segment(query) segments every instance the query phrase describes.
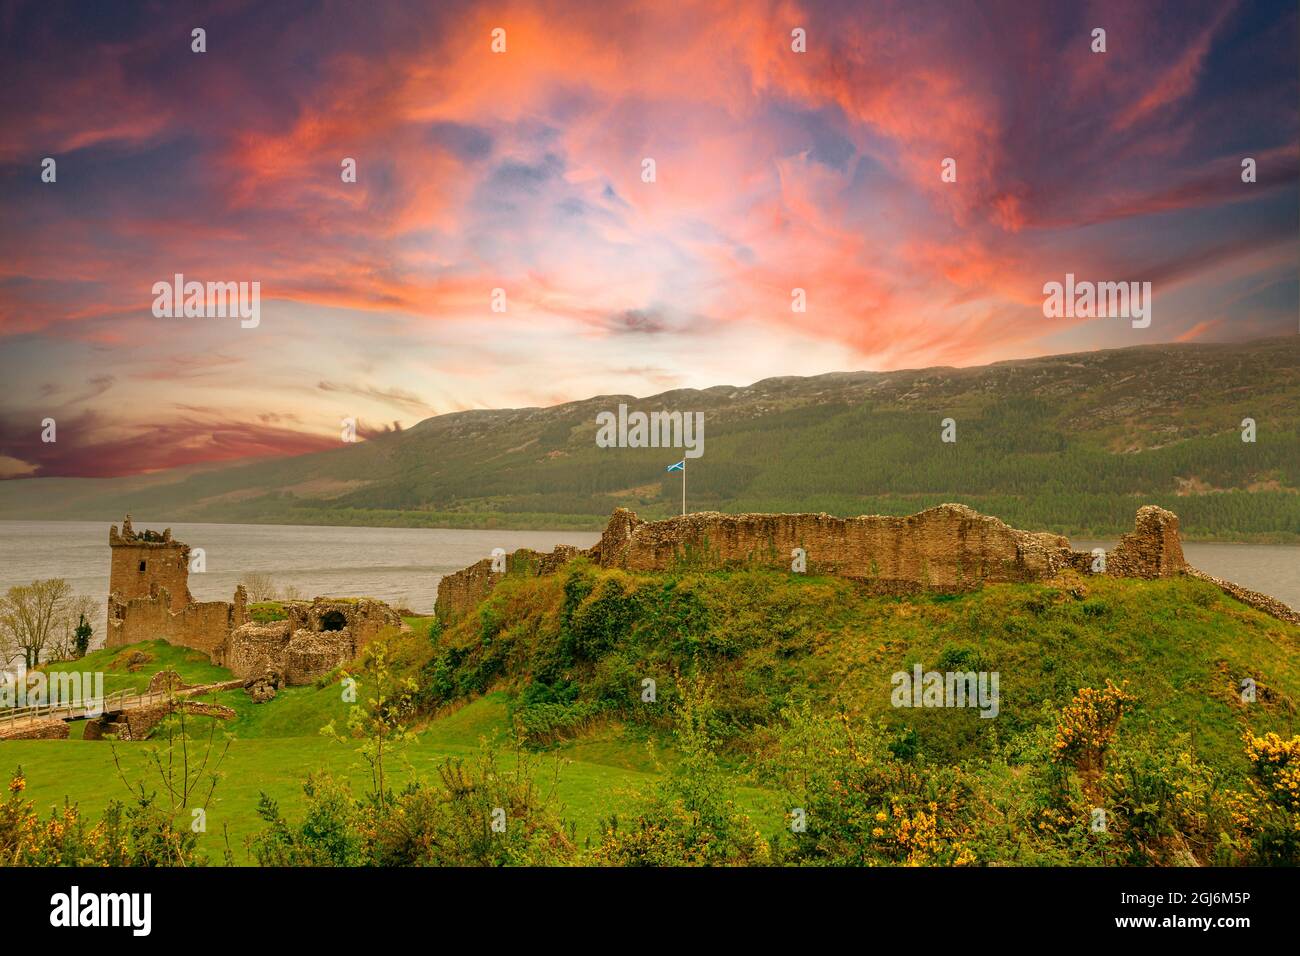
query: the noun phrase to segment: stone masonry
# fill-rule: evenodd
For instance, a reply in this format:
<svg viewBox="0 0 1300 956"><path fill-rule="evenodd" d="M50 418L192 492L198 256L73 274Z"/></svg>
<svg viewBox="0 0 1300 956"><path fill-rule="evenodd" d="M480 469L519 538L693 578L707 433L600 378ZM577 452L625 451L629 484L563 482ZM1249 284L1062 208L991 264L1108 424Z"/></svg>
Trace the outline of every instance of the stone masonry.
<svg viewBox="0 0 1300 956"><path fill-rule="evenodd" d="M128 514L120 532L115 524L110 530L111 565L106 647L115 648L156 638L204 652L217 665L228 667L241 679L274 667L282 671L290 684L310 683L352 658L385 628L405 629L401 617L386 604L370 599L320 599L286 604L287 620L261 625L250 622L246 589L238 585L232 601L195 602L188 588L190 547L172 539L171 530L135 532Z"/></svg>
<svg viewBox="0 0 1300 956"><path fill-rule="evenodd" d="M567 547L543 556L523 549L507 557L509 573L548 574L580 554L600 565L638 571L661 571L686 566L706 568L746 566L790 571L795 549L804 549L808 573L830 574L857 580L874 593L962 592L991 583L1020 583L1049 580L1067 568L1090 572L1093 555L1072 550L1068 539L1056 534L1021 531L960 504L944 504L907 517L869 516L843 518L822 514L727 514L704 512L647 523L626 509L615 509L598 544L585 551ZM1177 515L1155 506L1143 506L1137 513L1134 532L1125 535L1107 557L1106 574L1119 577L1161 578L1185 572ZM454 621L482 601L505 573L494 571L488 558L441 580L435 610L440 620Z"/></svg>
<svg viewBox="0 0 1300 956"><path fill-rule="evenodd" d="M231 632L223 662L237 678L250 678L272 670L281 671L290 685L311 683L354 657L386 628L402 629L405 625L395 611L384 603L369 599L354 600L319 598L311 602L296 602L286 606L289 619L265 624L246 623Z"/></svg>
<svg viewBox="0 0 1300 956"><path fill-rule="evenodd" d="M152 531L134 532L129 514L125 517L120 535L115 524L110 530L109 539L111 551L110 591L124 601L152 596L155 588L165 589L177 599L179 607L193 603L193 596L188 592L189 546L173 540L169 528L160 533Z"/></svg>

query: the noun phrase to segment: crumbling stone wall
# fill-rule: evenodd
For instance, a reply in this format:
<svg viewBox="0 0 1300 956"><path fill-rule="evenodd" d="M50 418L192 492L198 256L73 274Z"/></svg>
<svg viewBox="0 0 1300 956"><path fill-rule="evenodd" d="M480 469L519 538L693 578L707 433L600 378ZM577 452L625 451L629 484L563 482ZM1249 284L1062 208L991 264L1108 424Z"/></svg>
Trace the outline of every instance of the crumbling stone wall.
<svg viewBox="0 0 1300 956"><path fill-rule="evenodd" d="M883 593L904 593L928 589L963 592L989 582L1023 582L1051 576L1064 567L1069 540L1059 535L1020 531L962 505L947 504L906 517L868 516L840 518L824 514L779 515L699 513L657 522L640 522L634 515L616 516L614 533L603 534L597 559L602 566L641 571L663 570L683 561L707 567L745 565L790 570L794 548L804 549L808 573L825 573L867 581Z"/></svg>
<svg viewBox="0 0 1300 956"><path fill-rule="evenodd" d="M134 532L130 516L126 515L121 532L113 524L109 533L111 560L109 591L123 601L150 596L156 587L168 590L178 601L178 605L190 604L194 600L188 589L189 546L172 539L170 527L160 533L152 531Z"/></svg>
<svg viewBox="0 0 1300 956"><path fill-rule="evenodd" d="M246 597L241 585L236 591L234 602L193 602L175 609L171 592L165 588L155 587L155 592L149 596L121 601L115 593L109 596L109 616L106 647L113 648L148 640L163 639L172 644L201 650L218 664L230 631L241 624L246 616Z"/></svg>
<svg viewBox="0 0 1300 956"><path fill-rule="evenodd" d="M41 718L10 722L0 719L0 740L67 739L70 732L68 723L58 718Z"/></svg>
<svg viewBox="0 0 1300 956"><path fill-rule="evenodd" d="M1178 517L1172 513L1160 507L1149 505L1138 509L1134 532L1122 536L1116 547L1107 556L1107 573L1113 576L1147 578L1160 578L1182 573L1187 567L1182 549Z"/></svg>
<svg viewBox="0 0 1300 956"><path fill-rule="evenodd" d="M602 566L638 571L661 571L682 566L712 568L743 565L791 571L793 550L804 549L807 571L856 579L877 593L954 592L973 590L989 583L1020 583L1048 580L1069 567L1089 571L1092 555L1071 550L1068 539L1056 534L1021 531L960 504L946 504L906 517L870 516L843 518L822 514L743 514L699 513L646 523L626 509L615 509L599 542L585 553L570 548L525 561L526 571L510 556L511 573L549 573L581 553ZM1152 505L1140 508L1133 533L1125 535L1107 560L1107 574L1128 577L1166 577L1185 569L1176 515ZM487 558L440 581L435 611L441 620L455 620L482 601L502 577Z"/></svg>
<svg viewBox="0 0 1300 956"><path fill-rule="evenodd" d="M385 603L370 599L336 599L318 598L309 603L296 603L285 606L292 631L330 632L329 619L341 619L350 635L350 641L358 651L370 642L385 628L401 628L403 623L399 615Z"/></svg>
<svg viewBox="0 0 1300 956"><path fill-rule="evenodd" d="M491 558L481 560L462 570L440 578L435 601L435 616L438 620L447 621L452 620L481 603L489 594L503 574L491 570Z"/></svg>
<svg viewBox="0 0 1300 956"><path fill-rule="evenodd" d="M1300 613L1294 610L1276 599L1245 587L1208 574L1189 566L1185 571L1188 575L1215 585L1232 597L1251 607L1291 624L1300 625Z"/></svg>
<svg viewBox="0 0 1300 956"><path fill-rule="evenodd" d="M180 709L190 716L208 716L223 720L230 720L236 717L235 710L224 705L200 701L165 699L155 704L118 712L108 713L87 721L82 740L92 741L111 736L121 740L144 740L166 717Z"/></svg>
<svg viewBox="0 0 1300 956"><path fill-rule="evenodd" d="M317 632L301 629L296 631L284 650L284 671L286 682L289 686L310 684L353 658L359 648L355 645L348 629L331 632Z"/></svg>
<svg viewBox="0 0 1300 956"><path fill-rule="evenodd" d="M287 605L288 619L263 625L247 623L231 631L224 663L237 677L248 678L273 670L283 672L289 685L309 684L356 657L360 651L386 629L404 629L406 625L392 608L381 602L367 599L345 600L319 598L314 601Z"/></svg>
<svg viewBox="0 0 1300 956"><path fill-rule="evenodd" d="M112 560L106 646L111 648L156 639L205 652L215 665L228 667L242 679L272 668L284 672L290 684L310 683L352 658L387 628L407 629L400 616L385 603L371 599L320 599L286 604L288 620L267 625L250 623L246 590L238 585L232 602L194 602L188 589L189 546L171 539L171 530L135 532L127 515L121 535L114 525L109 532ZM142 579L147 579L147 588L141 593Z"/></svg>
<svg viewBox="0 0 1300 956"><path fill-rule="evenodd" d="M445 576L440 580L435 601L435 616L439 619L448 619L457 615L459 609L469 609L480 604L506 573L519 573L532 575L553 573L578 556L594 554L600 546L586 550L569 545L559 545L552 552L542 553L524 547L507 555L504 562L509 572L493 571L493 558L485 558L456 573ZM626 510L617 508L615 515Z"/></svg>
<svg viewBox="0 0 1300 956"><path fill-rule="evenodd" d="M224 663L234 676L244 678L265 672L269 668L283 669L282 655L291 635L288 621L278 621L265 624L247 623L231 632Z"/></svg>

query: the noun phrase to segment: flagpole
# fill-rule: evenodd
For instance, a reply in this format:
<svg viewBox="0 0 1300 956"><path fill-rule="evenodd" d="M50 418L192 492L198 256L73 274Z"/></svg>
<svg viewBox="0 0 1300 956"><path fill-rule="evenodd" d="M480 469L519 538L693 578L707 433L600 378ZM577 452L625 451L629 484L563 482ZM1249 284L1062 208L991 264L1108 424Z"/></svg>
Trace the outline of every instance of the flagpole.
<svg viewBox="0 0 1300 956"><path fill-rule="evenodd" d="M685 516L686 512L686 457L685 454L683 458L682 477L682 515Z"/></svg>

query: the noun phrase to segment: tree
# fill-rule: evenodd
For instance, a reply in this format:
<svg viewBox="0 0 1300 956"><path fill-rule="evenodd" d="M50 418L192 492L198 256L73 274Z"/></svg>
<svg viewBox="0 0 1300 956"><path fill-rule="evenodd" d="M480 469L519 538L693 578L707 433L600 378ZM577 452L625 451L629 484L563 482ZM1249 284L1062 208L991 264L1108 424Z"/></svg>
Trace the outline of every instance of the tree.
<svg viewBox="0 0 1300 956"><path fill-rule="evenodd" d="M4 655L8 661L22 659L29 670L38 666L47 647L58 639L72 595L71 588L63 578L33 581L30 585L18 585L10 588L0 603L0 644L5 645Z"/></svg>
<svg viewBox="0 0 1300 956"><path fill-rule="evenodd" d="M59 616L54 636L46 650L45 660L74 660L85 656L94 633L94 627L90 622L102 617L102 607L99 601L87 595L78 595L66 601Z"/></svg>
<svg viewBox="0 0 1300 956"><path fill-rule="evenodd" d="M399 677L392 672L384 644L370 644L362 661L364 676L373 683L374 695L349 709L345 732L338 731L333 720L321 729L322 734L344 743L351 738L363 741L357 749L370 769L372 780L372 791L380 807L384 807L389 798L385 777L386 758L392 757L399 748L415 739L407 724L414 711L414 696L417 686L413 679ZM343 680L356 680L344 671Z"/></svg>
<svg viewBox="0 0 1300 956"><path fill-rule="evenodd" d="M277 596L276 588L272 576L264 572L248 572L242 576L239 583L243 585L251 602L256 603L276 600Z"/></svg>
<svg viewBox="0 0 1300 956"><path fill-rule="evenodd" d="M88 623L84 614L79 616L79 623L74 633L75 641L75 648L78 658L85 656L89 649L89 645L93 634L92 626Z"/></svg>

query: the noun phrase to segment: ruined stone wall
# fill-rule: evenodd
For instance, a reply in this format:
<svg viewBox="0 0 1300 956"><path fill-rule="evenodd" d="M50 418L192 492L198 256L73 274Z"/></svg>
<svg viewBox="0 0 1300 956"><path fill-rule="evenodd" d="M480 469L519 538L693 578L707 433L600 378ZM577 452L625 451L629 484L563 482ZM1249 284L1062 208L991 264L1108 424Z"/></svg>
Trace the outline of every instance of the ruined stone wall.
<svg viewBox="0 0 1300 956"><path fill-rule="evenodd" d="M282 673L289 686L310 684L354 658L357 651L349 630L319 632L302 629L291 631L289 621L279 621L267 625L247 624L231 633L226 665L235 676L242 679L258 676L272 670Z"/></svg>
<svg viewBox="0 0 1300 956"><path fill-rule="evenodd" d="M70 733L68 723L58 718L42 718L42 719L11 722L0 719L0 740L67 739Z"/></svg>
<svg viewBox="0 0 1300 956"><path fill-rule="evenodd" d="M1116 547L1107 556L1107 573L1113 576L1147 578L1169 577L1183 572L1187 567L1182 549L1178 517L1172 513L1156 506L1149 505L1141 507L1137 513L1134 532L1122 536Z"/></svg>
<svg viewBox="0 0 1300 956"><path fill-rule="evenodd" d="M116 525L112 526L109 533L111 559L109 592L125 600L148 597L156 587L165 589L172 594L178 606L194 602L188 588L188 580L190 549L188 545L172 540L170 528L160 533L148 531L135 533L129 514L125 519L120 534Z"/></svg>
<svg viewBox="0 0 1300 956"><path fill-rule="evenodd" d="M506 573L492 570L492 558L485 558L458 572L445 576L440 580L435 601L435 617L440 620L452 620L464 609L470 609L480 604ZM570 561L581 555L591 556L598 552L599 545L587 551L571 545L559 545L550 553L541 553L524 547L507 555L505 563L510 573L535 575L554 573ZM615 513L631 514L623 509L618 509Z"/></svg>
<svg viewBox="0 0 1300 956"><path fill-rule="evenodd" d="M189 546L171 539L171 530L134 532L128 515L121 532L113 525L109 535L112 558L107 609L106 646L112 648L158 639L204 652L215 665L228 667L240 678L260 675L273 668L282 672L290 684L309 684L352 658L387 629L407 629L400 616L385 603L371 599L320 599L286 604L288 620L264 626L250 623L245 587L237 586L233 602L194 602L188 588Z"/></svg>
<svg viewBox="0 0 1300 956"><path fill-rule="evenodd" d="M804 549L808 573L823 573L864 580L883 593L904 593L929 589L963 592L990 582L1036 581L1057 573L1065 564L1070 542L1060 535L1019 531L961 505L944 505L906 517L866 516L845 519L823 514L780 515L699 513L652 523L638 522L634 515L618 516L616 533L603 535L597 559L602 566L641 571L664 570L681 561L708 567L743 565L790 570L794 548Z"/></svg>
<svg viewBox="0 0 1300 956"><path fill-rule="evenodd" d="M401 629L404 625L399 615L385 603L370 599L337 599L317 598L311 602L287 605L286 609L292 631L330 632L329 621L341 619L350 635L349 642L358 651L367 645L384 630L390 628Z"/></svg>
<svg viewBox="0 0 1300 956"><path fill-rule="evenodd" d="M283 671L287 685L292 686L310 684L354 658L359 648L354 644L349 630L326 632L318 632L301 629L296 631L284 650L284 662Z"/></svg>
<svg viewBox="0 0 1300 956"><path fill-rule="evenodd" d="M291 635L288 621L277 621L266 624L247 623L231 632L224 664L236 678L244 678L259 675L272 668L284 670L283 654Z"/></svg>
<svg viewBox="0 0 1300 956"><path fill-rule="evenodd" d="M747 566L791 571L794 549L803 549L808 574L829 574L858 580L876 593L955 592L972 590L989 583L1020 583L1046 580L1069 568L1090 571L1091 555L1071 550L1068 539L1057 534L1020 531L960 504L946 504L906 517L870 516L843 518L822 514L742 514L700 513L647 523L626 509L615 509L599 543L585 553L571 548L529 560L527 573L549 573L582 552L602 566L638 571L662 571L677 567L709 568ZM1176 515L1151 505L1139 510L1135 527L1108 557L1107 574L1128 577L1164 577L1182 572L1184 565ZM440 620L453 621L481 602L504 575L491 571L491 560L485 559L440 581L435 611ZM512 555L510 573L522 573Z"/></svg>
<svg viewBox="0 0 1300 956"><path fill-rule="evenodd" d="M173 611L174 600L166 589L159 589L154 595L119 602L114 595L110 596L106 647L113 648L143 641L161 639L175 645L190 647L205 653L216 663L220 663L224 646L236 620L235 605L230 602L210 602L188 603Z"/></svg>
<svg viewBox="0 0 1300 956"><path fill-rule="evenodd" d="M1188 575L1215 585L1234 598L1251 607L1283 621L1300 626L1300 613L1284 604L1276 599L1234 583L1208 574L1198 569L1189 567L1185 570Z"/></svg>
<svg viewBox="0 0 1300 956"><path fill-rule="evenodd" d="M235 710L224 705L201 701L165 699L157 703L124 711L109 713L87 721L83 734L83 740L92 741L112 736L119 740L144 740L169 715L183 709L186 714L192 716L208 716L223 720L230 720L236 717Z"/></svg>
<svg viewBox="0 0 1300 956"><path fill-rule="evenodd" d="M435 601L435 618L441 621L451 621L483 601L503 574L491 570L491 558L479 561L460 571L445 576L440 580Z"/></svg>
<svg viewBox="0 0 1300 956"><path fill-rule="evenodd" d="M259 676L269 670L281 671L289 685L309 684L355 658L360 651L386 629L405 629L405 624L394 610L382 602L367 599L335 600L318 598L312 602L287 605L288 619L263 625L245 623L231 632L223 661L236 677L245 678Z"/></svg>

